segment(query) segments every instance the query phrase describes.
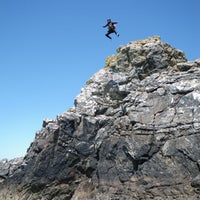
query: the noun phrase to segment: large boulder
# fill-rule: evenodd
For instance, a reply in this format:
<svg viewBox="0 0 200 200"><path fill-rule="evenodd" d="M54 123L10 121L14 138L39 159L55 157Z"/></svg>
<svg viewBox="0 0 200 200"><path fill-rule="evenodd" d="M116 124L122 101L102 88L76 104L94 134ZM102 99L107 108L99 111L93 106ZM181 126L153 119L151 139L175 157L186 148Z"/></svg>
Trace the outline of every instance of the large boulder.
<svg viewBox="0 0 200 200"><path fill-rule="evenodd" d="M57 116L55 120L48 119L44 120L42 129L36 133L35 139L29 148L22 164L9 175L7 162L4 160L4 170L0 170L2 181L0 188L0 199L31 200L65 200L69 199L76 200L101 200L122 199L126 200L139 199L167 199L192 200L200 198L199 194L200 184L200 137L199 133L200 127L200 60L188 62L183 52L172 47L168 44L162 42L159 37L152 37L144 40L132 42L117 49L117 53L107 58L105 67L91 77L75 100L75 107Z"/></svg>

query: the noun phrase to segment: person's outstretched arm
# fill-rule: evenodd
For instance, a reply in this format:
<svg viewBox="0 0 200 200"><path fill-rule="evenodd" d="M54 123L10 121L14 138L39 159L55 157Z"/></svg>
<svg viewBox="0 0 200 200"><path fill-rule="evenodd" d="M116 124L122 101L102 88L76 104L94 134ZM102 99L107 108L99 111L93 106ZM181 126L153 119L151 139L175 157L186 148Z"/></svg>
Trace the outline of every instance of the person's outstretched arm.
<svg viewBox="0 0 200 200"><path fill-rule="evenodd" d="M107 24L102 26L104 28L108 26L108 22Z"/></svg>

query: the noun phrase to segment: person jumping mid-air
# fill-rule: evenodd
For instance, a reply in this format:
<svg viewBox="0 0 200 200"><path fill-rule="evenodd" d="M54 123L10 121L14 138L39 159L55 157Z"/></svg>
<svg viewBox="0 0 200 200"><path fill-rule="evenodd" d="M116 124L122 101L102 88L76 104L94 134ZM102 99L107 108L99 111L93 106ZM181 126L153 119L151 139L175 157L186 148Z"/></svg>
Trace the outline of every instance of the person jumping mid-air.
<svg viewBox="0 0 200 200"><path fill-rule="evenodd" d="M107 24L103 26L103 28L108 27L108 30L106 34L104 35L110 39L113 39L109 36L111 33L115 33L115 35L119 37L119 35L116 31L115 23L116 24L119 22L112 22L111 19L107 19Z"/></svg>

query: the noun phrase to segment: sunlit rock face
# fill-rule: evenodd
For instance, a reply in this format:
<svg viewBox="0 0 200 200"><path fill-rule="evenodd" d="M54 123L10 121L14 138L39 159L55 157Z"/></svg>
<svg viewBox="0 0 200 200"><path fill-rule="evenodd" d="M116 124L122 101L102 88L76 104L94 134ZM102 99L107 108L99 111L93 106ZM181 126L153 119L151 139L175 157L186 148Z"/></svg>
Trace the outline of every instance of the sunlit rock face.
<svg viewBox="0 0 200 200"><path fill-rule="evenodd" d="M0 163L0 200L8 200L12 199L19 200L69 200L101 200L122 199L126 200L139 199L167 199L192 200L200 198L199 194L200 184L200 74L200 60L188 62L183 52L172 47L168 44L162 42L159 37L153 37L142 40L131 42L124 46L118 48L115 55L109 56L106 60L104 67L87 81L85 86L75 100L75 107L57 116L56 120L45 119L41 130L36 133L35 139L28 149L26 156L14 165L4 159Z"/></svg>

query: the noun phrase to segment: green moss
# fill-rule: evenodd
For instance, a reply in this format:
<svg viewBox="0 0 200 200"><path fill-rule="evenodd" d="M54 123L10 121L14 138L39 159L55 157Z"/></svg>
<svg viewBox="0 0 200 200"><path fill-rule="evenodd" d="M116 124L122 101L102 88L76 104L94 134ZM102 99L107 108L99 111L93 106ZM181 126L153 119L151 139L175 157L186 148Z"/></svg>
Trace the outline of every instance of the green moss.
<svg viewBox="0 0 200 200"><path fill-rule="evenodd" d="M114 55L110 55L112 56L108 56L106 59L105 66L105 68L110 68L111 67L111 63L116 62L117 57Z"/></svg>

